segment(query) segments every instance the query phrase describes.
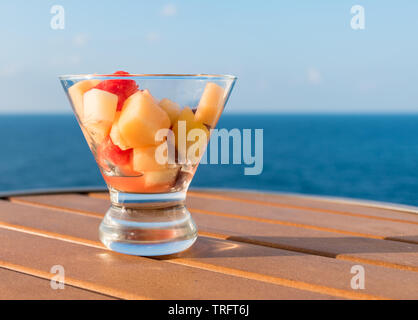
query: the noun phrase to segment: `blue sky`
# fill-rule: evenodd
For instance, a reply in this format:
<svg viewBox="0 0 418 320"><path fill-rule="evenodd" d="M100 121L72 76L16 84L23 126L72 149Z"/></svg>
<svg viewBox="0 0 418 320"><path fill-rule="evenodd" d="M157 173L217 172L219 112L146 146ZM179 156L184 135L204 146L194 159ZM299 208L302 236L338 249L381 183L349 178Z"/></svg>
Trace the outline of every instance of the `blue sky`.
<svg viewBox="0 0 418 320"><path fill-rule="evenodd" d="M238 81L227 108L229 112L412 112L418 111L418 1L352 0L246 1L242 0L218 1L143 1L123 0L119 1L43 0L1 0L0 5L0 40L2 44L0 52L0 112L71 112L56 75L80 73L108 73L121 69L136 73L220 73L238 75ZM351 7L358 4L365 8L365 30L354 30L350 28ZM65 30L54 30L50 28L51 7L57 4L65 8Z"/></svg>

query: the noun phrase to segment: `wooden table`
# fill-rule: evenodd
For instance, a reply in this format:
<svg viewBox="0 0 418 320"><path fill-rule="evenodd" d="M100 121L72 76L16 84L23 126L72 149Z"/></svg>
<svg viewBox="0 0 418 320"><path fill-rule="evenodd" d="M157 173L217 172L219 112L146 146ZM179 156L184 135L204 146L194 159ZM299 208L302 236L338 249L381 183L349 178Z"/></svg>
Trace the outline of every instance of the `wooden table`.
<svg viewBox="0 0 418 320"><path fill-rule="evenodd" d="M188 206L199 228L200 238L190 250L174 256L159 258L136 257L115 253L105 249L98 239L98 226L109 205L108 196L105 192L76 192L15 195L2 195L0 202L0 299L266 299L418 299L418 207L393 206L367 202L354 202L335 199L279 194L268 194L232 191L193 190L188 193ZM63 266L65 274L65 289L52 289L50 279L57 276L50 271L53 266ZM353 289L352 278L360 276L364 269L365 288Z"/></svg>

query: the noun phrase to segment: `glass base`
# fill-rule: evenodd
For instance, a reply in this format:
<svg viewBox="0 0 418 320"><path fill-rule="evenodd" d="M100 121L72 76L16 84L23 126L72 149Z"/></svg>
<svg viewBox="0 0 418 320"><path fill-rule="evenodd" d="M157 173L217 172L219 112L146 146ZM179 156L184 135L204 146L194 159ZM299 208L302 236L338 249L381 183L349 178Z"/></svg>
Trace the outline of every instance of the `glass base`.
<svg viewBox="0 0 418 320"><path fill-rule="evenodd" d="M185 193L151 194L131 194L121 193L110 189L112 205L106 214L99 228L99 235L100 239L105 246L111 250L130 255L152 256L167 255L183 251L190 247L197 239L197 229L190 214L184 205Z"/></svg>

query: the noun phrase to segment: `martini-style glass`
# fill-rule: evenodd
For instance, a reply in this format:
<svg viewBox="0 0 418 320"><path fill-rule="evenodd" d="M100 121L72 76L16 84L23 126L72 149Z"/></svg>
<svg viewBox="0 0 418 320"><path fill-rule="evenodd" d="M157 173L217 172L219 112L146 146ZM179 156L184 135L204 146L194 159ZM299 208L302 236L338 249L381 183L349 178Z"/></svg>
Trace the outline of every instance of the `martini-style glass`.
<svg viewBox="0 0 418 320"><path fill-rule="evenodd" d="M108 249L127 254L149 256L173 254L189 248L197 239L197 228L184 204L187 190L207 145L211 130L216 126L236 80L235 76L223 75L164 75L160 74L140 75L118 71L113 74L105 75L90 74L59 76L61 83L66 92L81 129L99 167L110 193L111 206L107 212L99 228L100 239Z"/></svg>

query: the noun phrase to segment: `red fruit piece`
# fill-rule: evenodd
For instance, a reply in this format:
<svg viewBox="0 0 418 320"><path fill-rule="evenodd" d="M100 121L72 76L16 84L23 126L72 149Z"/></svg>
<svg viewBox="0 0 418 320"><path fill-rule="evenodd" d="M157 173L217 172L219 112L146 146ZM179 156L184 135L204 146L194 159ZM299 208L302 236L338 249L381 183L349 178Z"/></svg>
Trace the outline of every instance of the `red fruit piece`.
<svg viewBox="0 0 418 320"><path fill-rule="evenodd" d="M125 101L129 96L138 91L138 86L134 80L114 79L116 80L105 80L98 84L95 88L110 92L117 95L118 97L117 111L122 110L123 105ZM130 74L127 72L121 71L117 71L113 74L122 76Z"/></svg>
<svg viewBox="0 0 418 320"><path fill-rule="evenodd" d="M129 72L121 71L117 71L113 73L115 74L113 75L130 75L130 73Z"/></svg>
<svg viewBox="0 0 418 320"><path fill-rule="evenodd" d="M110 137L106 138L98 148L98 161L101 166L105 168L107 167L105 159L106 160L116 166L124 166L130 164L133 149L122 150L116 145L114 145Z"/></svg>

